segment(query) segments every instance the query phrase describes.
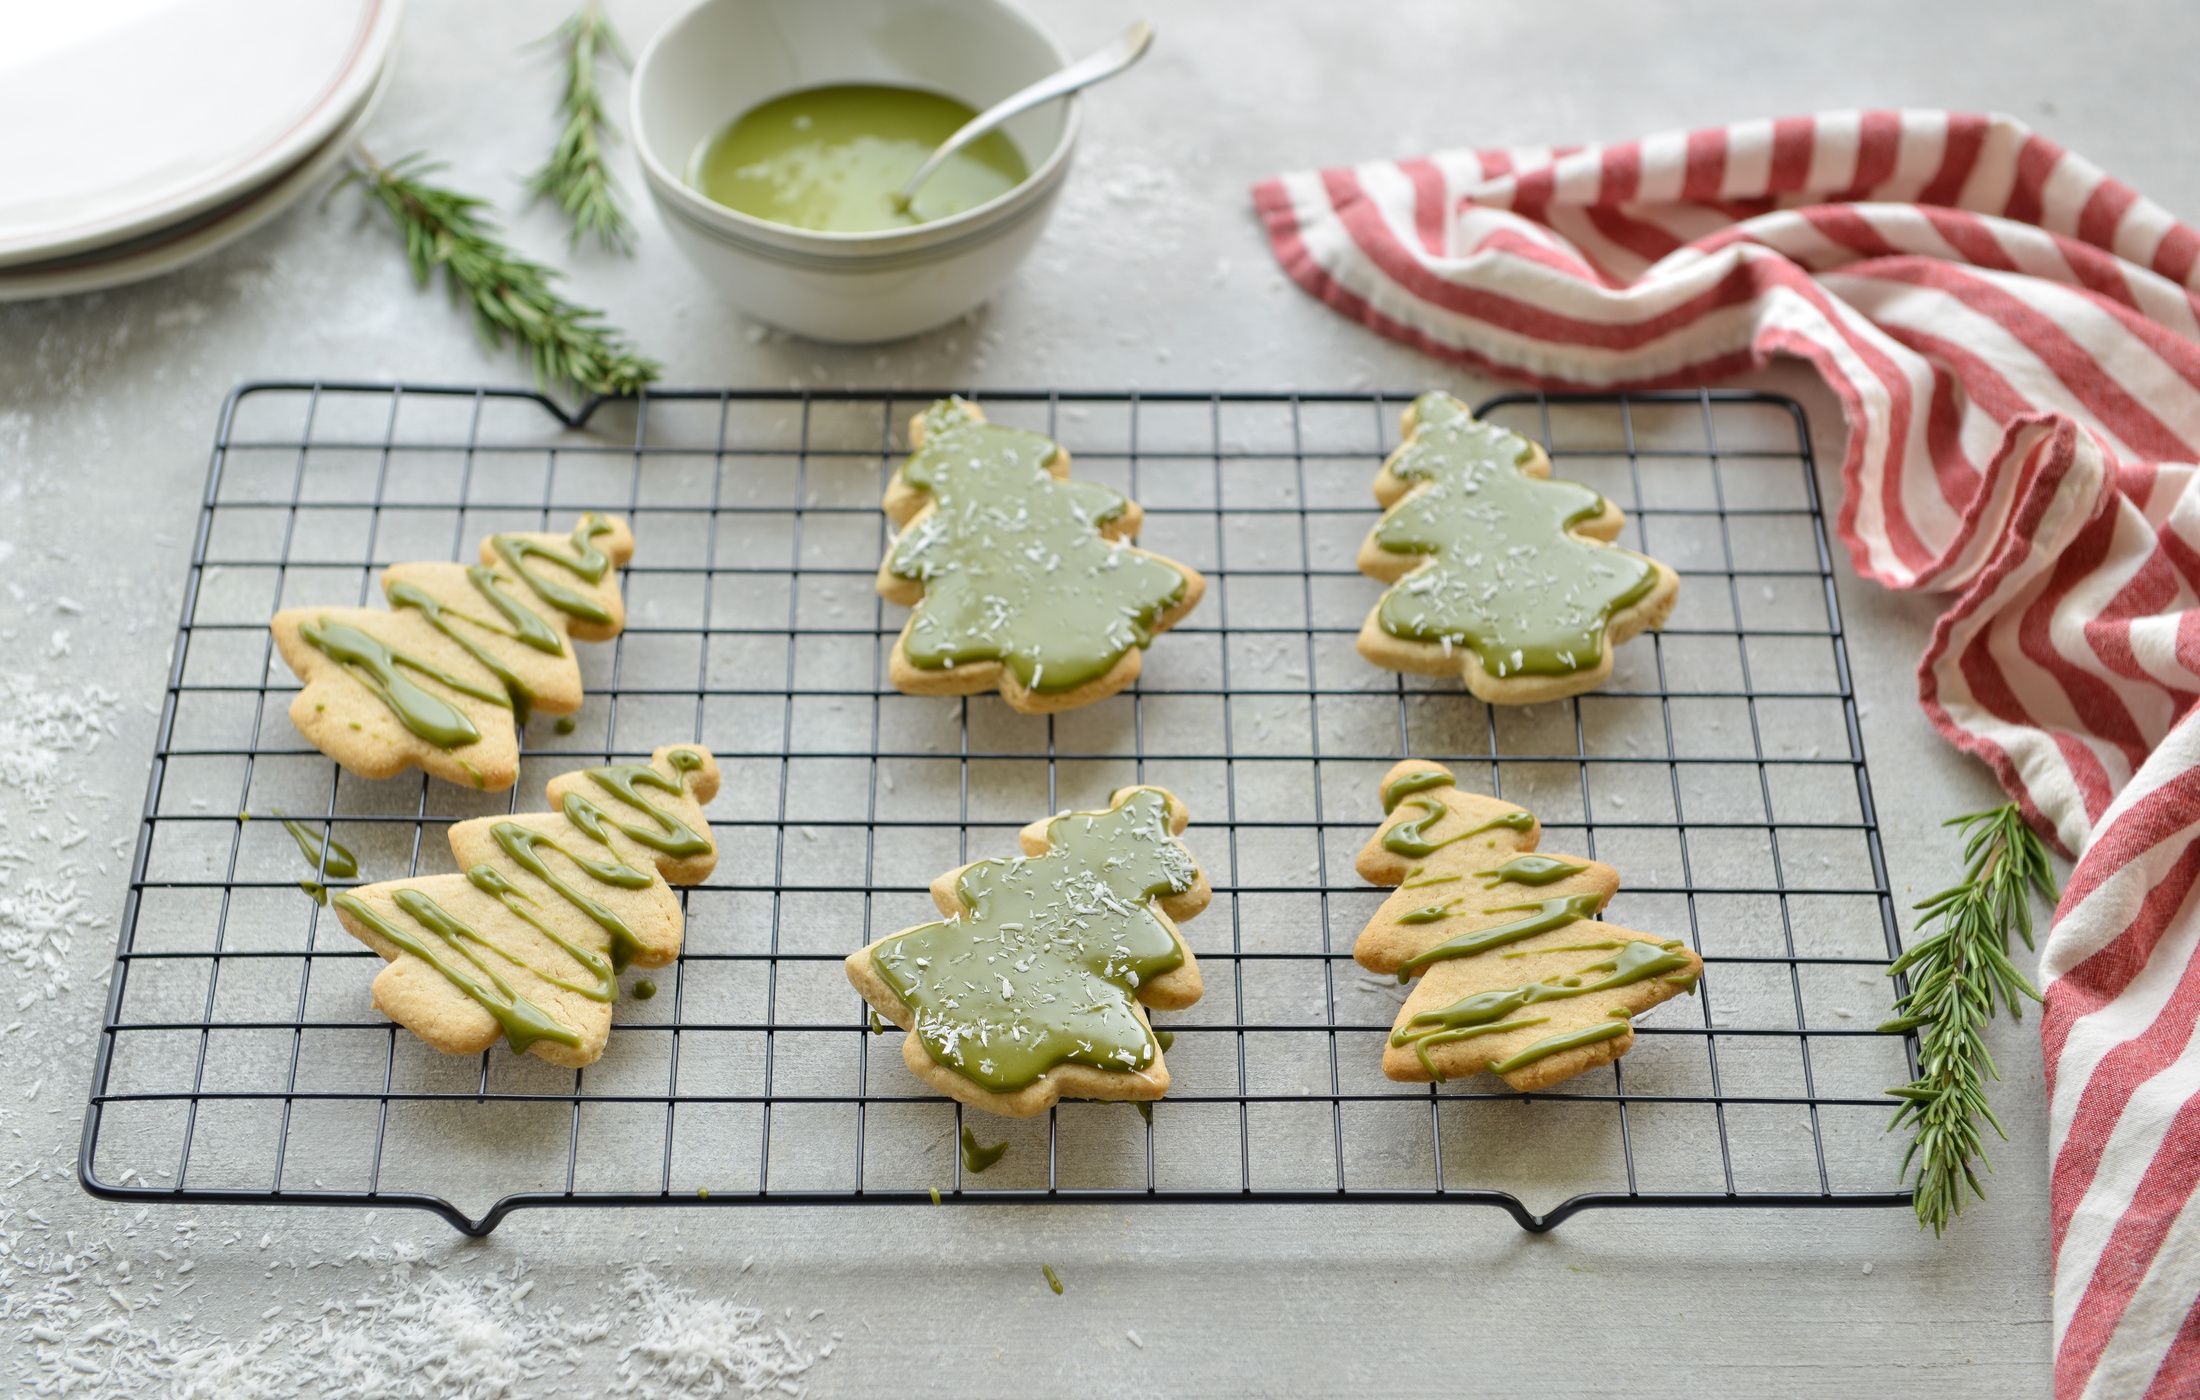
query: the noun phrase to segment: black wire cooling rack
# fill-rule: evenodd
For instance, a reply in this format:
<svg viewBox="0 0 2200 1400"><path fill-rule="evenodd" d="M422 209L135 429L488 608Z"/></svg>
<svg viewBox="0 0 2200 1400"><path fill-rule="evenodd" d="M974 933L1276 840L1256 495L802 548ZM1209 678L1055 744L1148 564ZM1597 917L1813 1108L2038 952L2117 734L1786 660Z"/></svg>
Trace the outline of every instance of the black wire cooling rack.
<svg viewBox="0 0 2200 1400"><path fill-rule="evenodd" d="M1913 1076L1915 1042L1874 1034L1897 989L1884 973L1898 943L1806 426L1791 400L1739 391L1490 400L1479 412L1544 441L1560 469L1628 507L1628 542L1674 565L1685 581L1669 627L1624 646L1606 689L1565 703L1492 710L1449 683L1380 673L1355 655L1352 637L1381 588L1352 567L1403 397L1389 394L985 392L992 419L1044 429L1073 450L1076 474L1117 484L1145 505L1144 544L1207 573L1208 600L1154 646L1133 691L1056 718L1020 717L997 700L903 697L884 681L900 618L871 585L888 533L877 499L927 392L673 392L566 413L535 393L477 388L259 382L229 396L212 453L82 1139L80 1176L94 1195L139 1201L421 1207L478 1236L522 1206L890 1203L1455 1201L1497 1205L1534 1231L1590 1206L1891 1206L1905 1203L1883 1089ZM969 1120L1011 1152L981 1178L958 1161L959 1108L923 1092L842 976L846 951L931 916L927 882L966 860L1012 852L1018 826L1142 779L1184 796L1216 903L1184 932L1208 973L1205 1000L1171 1016L1173 1092L1144 1118L1129 1105L1065 1103L1041 1120ZM380 964L296 887L309 870L277 815L354 848L365 881L450 868L443 832L464 817L537 806L549 775L682 740L710 744L723 762L717 877L686 892L686 950L653 1000L623 999L605 1058L578 1073L507 1052L441 1057L373 1012L365 988ZM1486 1077L1426 1087L1390 1083L1376 1068L1401 990L1356 969L1348 949L1384 893L1354 878L1351 855L1381 817L1375 779L1402 754L1428 756L1542 816L1546 850L1588 852L1622 872L1615 920L1687 938L1707 963L1698 993L1644 1015L1630 1056L1551 1092L1518 1096ZM570 734L536 720L512 794L349 778L303 743L283 713L295 682L272 655L265 621L277 606L368 599L375 569L395 559L465 557L488 530L558 526L585 508L623 508L638 536L625 634L582 653L589 700Z"/></svg>

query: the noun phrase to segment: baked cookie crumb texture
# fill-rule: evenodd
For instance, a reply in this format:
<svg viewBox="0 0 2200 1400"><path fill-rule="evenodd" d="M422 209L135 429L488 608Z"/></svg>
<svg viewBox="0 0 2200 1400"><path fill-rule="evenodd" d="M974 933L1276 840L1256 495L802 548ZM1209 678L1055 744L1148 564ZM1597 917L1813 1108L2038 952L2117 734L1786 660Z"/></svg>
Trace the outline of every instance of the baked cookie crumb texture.
<svg viewBox="0 0 2200 1400"><path fill-rule="evenodd" d="M988 423L978 408L958 398L938 401L911 421L915 449L893 478L882 505L900 531L879 572L878 588L887 599L914 608L889 660L895 686L911 694L969 694L997 688L1012 706L1029 714L1065 710L1113 695L1138 678L1144 648L1196 606L1205 584L1197 570L1130 545L1142 518L1136 504L1103 483L1069 480L1069 457L1059 444L1042 434Z"/></svg>
<svg viewBox="0 0 2200 1400"><path fill-rule="evenodd" d="M375 883L329 896L343 927L389 962L372 982L373 1005L441 1052L474 1055L503 1039L513 1048L568 1067L593 1063L604 1049L621 970L667 965L679 952L684 920L671 884L694 884L714 869L717 849L703 808L718 791L720 770L712 754L697 744L659 748L648 763L614 764L561 774L547 785L553 811L471 819L450 829L450 845L461 872Z"/></svg>
<svg viewBox="0 0 2200 1400"><path fill-rule="evenodd" d="M1405 439L1377 475L1375 492L1386 513L1363 542L1357 563L1363 572L1393 584L1367 618L1358 641L1363 657L1390 670L1459 675L1477 697L1491 703L1535 703L1595 689L1612 671L1611 648L1645 628L1663 626L1677 596L1678 575L1654 560L1612 544L1625 522L1620 510L1584 484L1549 479L1550 462L1537 444L1502 428L1478 421L1456 398L1433 391L1418 398L1404 416Z"/></svg>
<svg viewBox="0 0 2200 1400"><path fill-rule="evenodd" d="M1165 789L1141 785L1115 792L1106 811L1066 812L1023 829L1021 857L980 861L941 876L931 890L944 918L882 938L846 959L849 978L873 1009L905 1030L904 1061L924 1082L970 1106L1009 1116L1037 1115L1062 1098L1158 1100L1170 1084L1161 1041L1145 1010L1189 1007L1202 993L1199 970L1173 921L1192 918L1209 902L1208 882L1178 837L1188 821L1184 806Z"/></svg>
<svg viewBox="0 0 2200 1400"><path fill-rule="evenodd" d="M1633 1046L1631 1017L1696 986L1703 963L1684 943L1633 931L1596 918L1621 884L1614 870L1586 857L1537 853L1540 827L1532 813L1498 799L1461 791L1443 764L1407 759L1386 773L1381 788L1386 818L1357 857L1357 870L1369 882L1396 887L1360 935L1353 956L1367 970L1419 982L1400 1010L1382 1060L1386 1076L1405 1082L1443 1081L1491 1070L1520 1092L1541 1089L1616 1059Z"/></svg>
<svg viewBox="0 0 2200 1400"><path fill-rule="evenodd" d="M534 712L569 716L584 702L574 640L607 641L623 629L624 611L616 570L632 558L634 540L624 519L590 512L567 534L502 532L481 541L478 563L410 562L391 565L381 583L390 608L300 607L281 610L270 622L276 644L303 686L288 710L296 727L315 747L358 776L380 779L415 767L444 780L494 792L511 787L518 773L518 731Z"/></svg>

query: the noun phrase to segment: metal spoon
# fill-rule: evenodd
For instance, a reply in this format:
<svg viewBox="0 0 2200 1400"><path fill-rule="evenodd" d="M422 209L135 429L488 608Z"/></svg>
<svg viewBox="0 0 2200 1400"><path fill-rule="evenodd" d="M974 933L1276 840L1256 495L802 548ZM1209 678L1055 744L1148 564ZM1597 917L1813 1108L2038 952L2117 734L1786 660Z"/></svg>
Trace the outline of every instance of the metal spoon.
<svg viewBox="0 0 2200 1400"><path fill-rule="evenodd" d="M1136 21L1116 42L1024 88L985 110L952 134L925 161L892 198L897 211L909 212L915 192L948 157L1026 110L1077 91L1118 74L1137 62L1149 48L1155 32L1152 22Z"/></svg>

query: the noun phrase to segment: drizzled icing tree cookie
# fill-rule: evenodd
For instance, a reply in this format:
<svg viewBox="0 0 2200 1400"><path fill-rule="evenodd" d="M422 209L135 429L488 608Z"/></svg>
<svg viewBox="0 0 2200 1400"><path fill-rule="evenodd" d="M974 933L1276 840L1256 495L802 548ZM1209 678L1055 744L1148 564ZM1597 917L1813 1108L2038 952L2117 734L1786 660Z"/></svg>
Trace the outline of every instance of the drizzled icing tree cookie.
<svg viewBox="0 0 2200 1400"><path fill-rule="evenodd" d="M1585 485L1549 479L1550 463L1539 445L1501 428L1480 422L1457 399L1436 391L1420 396L1403 415L1404 440L1376 477L1375 492L1386 513L1360 546L1359 570L1391 584L1358 634L1361 655L1387 669L1439 675L1460 674L1471 692L1488 703L1530 704L1592 690L1610 676L1613 647L1644 629L1662 627L1677 597L1678 577L1665 565L1612 544L1625 522L1620 509Z"/></svg>
<svg viewBox="0 0 2200 1400"><path fill-rule="evenodd" d="M1387 1077L1409 1083L1461 1078L1490 1069L1519 1091L1538 1090L1616 1059L1633 1045L1630 1017L1696 986L1702 960L1682 944L1602 922L1596 917L1621 884L1613 869L1584 857L1536 853L1541 828L1531 813L1497 799L1459 791L1448 768L1423 760L1405 760L1386 773L1381 787L1387 819L1357 856L1356 869L1370 883L1396 886L1354 945L1354 960L1372 972L1420 980L1398 1014L1381 1063Z"/></svg>
<svg viewBox="0 0 2200 1400"><path fill-rule="evenodd" d="M558 1065L592 1064L604 1050L620 970L669 964L680 950L683 927L682 907L670 884L694 884L710 874L718 853L703 809L719 788L719 768L711 753L697 744L659 748L648 764L616 764L561 774L547 785L553 811L473 819L453 826L448 837L460 872L384 882L332 894L329 902L345 929L389 962L372 983L372 1004L436 1049L455 1054L476 1054L500 1040Z"/></svg>
<svg viewBox="0 0 2200 1400"><path fill-rule="evenodd" d="M890 672L896 688L911 694L972 694L997 687L1011 706L1028 714L1061 711L1113 695L1135 681L1151 638L1178 623L1200 601L1205 581L1195 569L1129 545L1143 518L1138 505L1102 483L1071 481L1067 450L1041 434L987 423L978 408L958 398L938 401L911 421L915 450L894 476L882 504L900 531L878 574L878 590L889 600L915 609L891 653Z"/></svg>
<svg viewBox="0 0 2200 1400"><path fill-rule="evenodd" d="M1206 878L1177 837L1188 823L1186 808L1164 788L1141 786L1116 791L1106 812L1065 812L1022 829L1023 857L979 861L939 877L930 888L944 919L882 938L847 958L848 977L872 1008L908 1032L903 1044L904 1063L924 1082L972 1107L1017 1118L1041 1113L1061 1098L1144 1101L1162 1098L1170 1077L1145 1008L1178 1009L1196 1002L1203 988L1197 964L1173 923L1199 914L1211 897Z"/></svg>
<svg viewBox="0 0 2200 1400"><path fill-rule="evenodd" d="M381 584L389 609L299 606L278 612L270 624L282 656L305 685L289 706L290 718L309 742L354 774L380 780L415 766L436 777L486 790L508 789L518 777L518 729L533 713L572 714L584 701L573 641L608 641L623 628L624 610L616 570L630 560L635 542L624 520L590 512L567 534L511 532L490 535L481 542L478 565L408 561L385 569Z"/></svg>

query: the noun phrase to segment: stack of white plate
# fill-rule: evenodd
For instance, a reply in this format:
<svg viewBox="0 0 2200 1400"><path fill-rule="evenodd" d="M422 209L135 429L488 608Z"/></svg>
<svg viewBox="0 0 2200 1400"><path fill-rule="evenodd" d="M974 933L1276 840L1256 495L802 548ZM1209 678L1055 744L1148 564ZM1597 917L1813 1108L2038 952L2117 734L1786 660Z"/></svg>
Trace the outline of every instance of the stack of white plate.
<svg viewBox="0 0 2200 1400"><path fill-rule="evenodd" d="M0 264L0 302L116 287L172 270L253 231L332 179L384 86L402 0L0 0Z"/></svg>

